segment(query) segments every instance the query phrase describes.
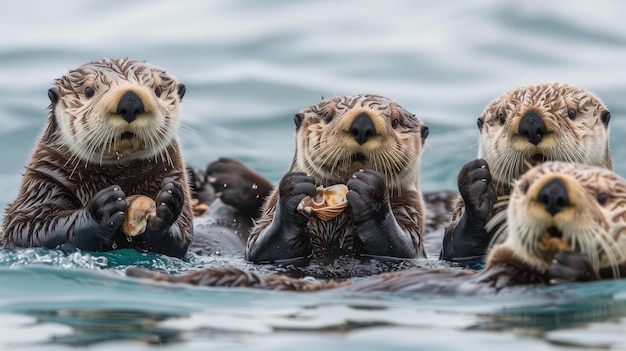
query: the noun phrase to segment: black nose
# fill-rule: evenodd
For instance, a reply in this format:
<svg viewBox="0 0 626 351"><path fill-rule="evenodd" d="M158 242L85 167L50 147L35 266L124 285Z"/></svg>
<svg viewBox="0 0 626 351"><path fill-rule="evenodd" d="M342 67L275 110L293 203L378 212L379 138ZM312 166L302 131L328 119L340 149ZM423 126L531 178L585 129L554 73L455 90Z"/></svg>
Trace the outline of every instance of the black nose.
<svg viewBox="0 0 626 351"><path fill-rule="evenodd" d="M553 216L562 211L563 207L569 205L569 199L567 189L565 185L561 179L555 178L546 183L539 192L537 197L538 201L544 204L546 211L550 213Z"/></svg>
<svg viewBox="0 0 626 351"><path fill-rule="evenodd" d="M350 126L349 131L354 137L355 140L361 145L368 141L368 138L376 134L375 126L371 118L366 112L361 113L355 118Z"/></svg>
<svg viewBox="0 0 626 351"><path fill-rule="evenodd" d="M539 144L542 141L543 135L547 133L547 128L540 115L533 111L527 111L522 117L518 129L519 134L527 137L529 142L535 145Z"/></svg>
<svg viewBox="0 0 626 351"><path fill-rule="evenodd" d="M125 120L129 123L133 122L136 118L137 114L145 112L143 103L140 97L136 93L132 91L127 91L122 97L119 102L116 113L120 114Z"/></svg>

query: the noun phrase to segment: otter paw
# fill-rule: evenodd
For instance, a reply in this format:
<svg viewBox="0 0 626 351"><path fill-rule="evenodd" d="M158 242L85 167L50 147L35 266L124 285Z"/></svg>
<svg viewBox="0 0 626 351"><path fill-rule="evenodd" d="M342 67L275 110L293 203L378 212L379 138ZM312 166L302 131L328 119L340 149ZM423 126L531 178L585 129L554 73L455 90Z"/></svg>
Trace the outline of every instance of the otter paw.
<svg viewBox="0 0 626 351"><path fill-rule="evenodd" d="M552 284L556 284L568 282L582 282L599 280L601 279L597 271L593 267L588 257L580 252L572 251L564 251L556 254L553 262L549 269L550 283Z"/></svg>
<svg viewBox="0 0 626 351"><path fill-rule="evenodd" d="M240 162L229 158L220 158L208 165L206 173L208 183L212 185L217 196L221 198L223 202L236 208L245 213L251 213L258 214L265 198L271 190L272 186L270 182Z"/></svg>
<svg viewBox="0 0 626 351"><path fill-rule="evenodd" d="M382 177L379 172L369 169L365 169L354 173L353 177L346 184L349 190L346 196L348 201L352 208L354 222L360 222L371 219L374 216L379 215L388 209L388 203L386 195L386 186L385 181Z"/></svg>
<svg viewBox="0 0 626 351"><path fill-rule="evenodd" d="M482 220L488 220L492 214L493 206L496 201L496 195L488 165L486 161L482 159L476 159L465 164L459 174L458 179L458 183L459 191L464 201L466 209L474 218Z"/></svg>
<svg viewBox="0 0 626 351"><path fill-rule="evenodd" d="M156 207L156 215L148 224L146 232L160 232L172 226L177 220L184 206L185 196L181 185L170 178L165 178L162 182L162 186L161 190L155 199Z"/></svg>
<svg viewBox="0 0 626 351"><path fill-rule="evenodd" d="M289 172L284 175L279 184L279 194L280 212L278 215L289 223L292 223L298 225L303 225L308 222L308 218L296 210L298 205L306 196L314 196L316 193L315 179L301 172Z"/></svg>
<svg viewBox="0 0 626 351"><path fill-rule="evenodd" d="M198 204L202 204L209 205L215 198L215 192L213 188L207 181L207 176L203 170L187 165L186 168L186 173L188 178L189 188L191 196Z"/></svg>
<svg viewBox="0 0 626 351"><path fill-rule="evenodd" d="M87 207L88 210L92 217L96 222L101 231L107 233L114 233L121 225L125 218L125 213L127 209L127 204L125 200L125 194L119 186L114 185L100 191L92 198Z"/></svg>

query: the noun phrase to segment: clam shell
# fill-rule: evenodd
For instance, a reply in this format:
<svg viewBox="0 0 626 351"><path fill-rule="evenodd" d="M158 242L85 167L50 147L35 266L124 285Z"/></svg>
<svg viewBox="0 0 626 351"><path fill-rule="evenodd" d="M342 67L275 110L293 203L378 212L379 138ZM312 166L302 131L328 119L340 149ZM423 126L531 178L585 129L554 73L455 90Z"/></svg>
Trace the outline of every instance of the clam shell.
<svg viewBox="0 0 626 351"><path fill-rule="evenodd" d="M564 251L568 251L572 249L570 244L561 238L557 238L553 237L546 231L542 236L540 240L539 247L543 250L557 252Z"/></svg>
<svg viewBox="0 0 626 351"><path fill-rule="evenodd" d="M297 210L309 218L325 221L332 219L339 215L344 210L348 203L346 197L348 190L347 186L343 184L337 184L326 188L321 186L317 188L317 194L313 197L307 196L298 205Z"/></svg>
<svg viewBox="0 0 626 351"><path fill-rule="evenodd" d="M147 222L156 216L156 205L154 200L146 196L140 195L133 195L126 198L127 206L126 217L121 228L124 233L130 236L135 236L144 233L147 226Z"/></svg>

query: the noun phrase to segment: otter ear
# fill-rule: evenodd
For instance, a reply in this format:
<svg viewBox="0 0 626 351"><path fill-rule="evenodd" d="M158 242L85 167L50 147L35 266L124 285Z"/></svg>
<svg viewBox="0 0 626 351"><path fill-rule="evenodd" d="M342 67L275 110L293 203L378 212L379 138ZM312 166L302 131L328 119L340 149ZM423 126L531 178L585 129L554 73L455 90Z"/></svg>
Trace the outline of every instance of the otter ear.
<svg viewBox="0 0 626 351"><path fill-rule="evenodd" d="M607 110L604 110L601 114L600 118L602 123L606 126L604 127L608 127L609 122L611 117L611 113Z"/></svg>
<svg viewBox="0 0 626 351"><path fill-rule="evenodd" d="M304 118L304 114L302 113L298 113L294 115L294 120L296 127L296 131L300 127Z"/></svg>
<svg viewBox="0 0 626 351"><path fill-rule="evenodd" d="M50 88L48 91L48 96L51 101L52 105L56 105L57 101L58 103L59 98L58 94L54 88Z"/></svg>
<svg viewBox="0 0 626 351"><path fill-rule="evenodd" d="M424 124L421 128L421 137L423 142L427 137L429 134L429 127L428 127L425 125Z"/></svg>
<svg viewBox="0 0 626 351"><path fill-rule="evenodd" d="M477 120L477 125L479 130L482 130L483 124L484 126L484 121L479 117Z"/></svg>
<svg viewBox="0 0 626 351"><path fill-rule="evenodd" d="M178 84L178 94L181 101L182 101L183 97L184 96L186 92L186 88L184 84Z"/></svg>

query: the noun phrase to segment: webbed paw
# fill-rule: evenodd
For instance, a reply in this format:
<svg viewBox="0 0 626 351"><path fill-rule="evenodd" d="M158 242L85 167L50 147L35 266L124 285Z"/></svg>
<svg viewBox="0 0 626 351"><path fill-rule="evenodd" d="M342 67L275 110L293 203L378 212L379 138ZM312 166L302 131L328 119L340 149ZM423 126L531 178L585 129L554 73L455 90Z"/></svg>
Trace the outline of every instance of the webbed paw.
<svg viewBox="0 0 626 351"><path fill-rule="evenodd" d="M464 201L466 209L473 218L480 220L487 220L491 217L494 205L496 201L496 194L492 182L491 174L487 162L483 159L476 159L465 164L459 174L458 179L458 185L460 193Z"/></svg>
<svg viewBox="0 0 626 351"><path fill-rule="evenodd" d="M349 191L346 197L352 208L353 214L353 219L355 223L366 221L382 214L388 208L387 203L386 188L385 181L378 171L366 169L354 173L353 178L346 183Z"/></svg>
<svg viewBox="0 0 626 351"><path fill-rule="evenodd" d="M286 223L290 223L301 226L308 222L308 218L296 210L298 205L306 196L314 196L316 193L315 179L301 172L289 172L283 176L279 184L279 197L280 209L282 213L278 214Z"/></svg>
<svg viewBox="0 0 626 351"><path fill-rule="evenodd" d="M152 220L148 222L146 233L151 232L161 232L167 229L175 223L182 211L184 205L185 197L182 186L171 178L164 178L162 182L162 187L155 199L156 207L156 216Z"/></svg>
<svg viewBox="0 0 626 351"><path fill-rule="evenodd" d="M564 251L556 254L553 262L549 269L550 283L555 284L570 282L582 282L599 280L601 279L597 271L593 267L588 257L580 252L574 251Z"/></svg>

